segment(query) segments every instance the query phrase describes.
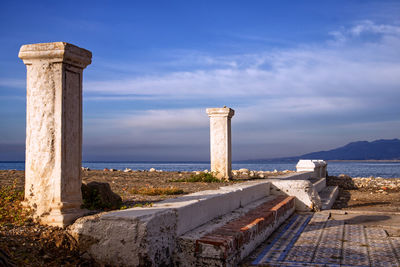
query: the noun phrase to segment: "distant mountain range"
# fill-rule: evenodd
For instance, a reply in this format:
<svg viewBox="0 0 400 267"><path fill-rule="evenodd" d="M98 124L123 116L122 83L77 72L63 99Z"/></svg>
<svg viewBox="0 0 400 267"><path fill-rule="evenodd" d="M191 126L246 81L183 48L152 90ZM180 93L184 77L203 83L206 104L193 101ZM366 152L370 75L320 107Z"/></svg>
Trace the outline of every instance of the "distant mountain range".
<svg viewBox="0 0 400 267"><path fill-rule="evenodd" d="M352 142L346 145L332 150L315 152L310 153L299 156L265 160L251 160L251 162L257 162L277 160L281 160L285 161L303 159L312 159L335 160L400 160L400 139L394 139L388 140L382 139L369 142L365 141Z"/></svg>
<svg viewBox="0 0 400 267"><path fill-rule="evenodd" d="M380 140L376 140L371 142L365 141L352 142L342 147L326 151L322 151L310 153L300 156L302 158L316 159L333 160L387 160L400 159L400 140L398 139L386 140L382 139Z"/></svg>

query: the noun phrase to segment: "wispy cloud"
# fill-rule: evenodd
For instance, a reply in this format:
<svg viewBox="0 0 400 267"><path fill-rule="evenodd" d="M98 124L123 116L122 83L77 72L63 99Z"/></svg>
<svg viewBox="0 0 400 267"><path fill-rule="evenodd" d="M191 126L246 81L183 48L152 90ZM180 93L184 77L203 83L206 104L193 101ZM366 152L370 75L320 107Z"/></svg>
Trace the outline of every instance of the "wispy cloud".
<svg viewBox="0 0 400 267"><path fill-rule="evenodd" d="M25 80L13 79L0 78L0 87L10 88L25 89L26 85L26 81Z"/></svg>
<svg viewBox="0 0 400 267"><path fill-rule="evenodd" d="M198 55L194 58L191 53L186 59L182 54L182 62L202 62L196 70L156 74L116 80L89 82L85 83L85 89L89 92L97 92L117 95L122 94L149 95L160 98L215 97L235 96L240 97L246 95L267 97L274 96L293 96L334 95L339 96L357 92L376 91L379 84L379 91L386 90L392 91L394 86L398 85L400 80L400 65L398 60L400 56L398 49L394 49L395 45L400 44L400 26L384 25L377 25L369 21L365 21L351 28L335 32L346 40L355 39L363 34L379 34L382 39L355 45L351 43L338 46L326 44L318 46L302 46L294 49L239 56L235 55L230 58L222 58ZM216 68L207 69L211 65Z"/></svg>
<svg viewBox="0 0 400 267"><path fill-rule="evenodd" d="M208 141L208 120L204 112L205 106L198 105L210 99L219 100L229 105L226 100L233 101L237 112L233 120L235 137L238 145L248 143L263 143L267 140L292 143L298 140L317 143L307 146L311 148L324 145L324 138L331 138L331 146L343 144L344 140L348 141L371 137L367 132L370 125L386 127L389 121L399 122L400 109L398 104L400 80L400 26L376 24L370 21L363 21L348 28L343 28L332 33L333 38L322 44L304 45L289 49L262 52L257 54L233 55L229 57L214 57L207 55L190 53L187 57L182 52L182 60L172 63L186 65L193 61L194 70L163 72L158 74L144 75L115 80L108 80L85 83L85 90L92 96L104 94L111 96L113 100L124 99L130 95L137 99L141 97L146 100L168 101L177 99L192 101L194 106L199 108L176 107L172 110L157 108L149 110L133 110L124 114L118 114L118 119L114 119L113 124L119 132L126 132L126 139L137 138L146 143L160 142L165 144L180 142L188 144L193 140L206 145ZM361 127L356 131L347 131L346 137L340 134L344 127L354 129L353 124ZM389 137L387 132L375 130L371 132Z"/></svg>
<svg viewBox="0 0 400 267"><path fill-rule="evenodd" d="M208 126L208 120L204 110L200 109L178 109L174 110L168 109L170 110L148 110L134 114L125 116L123 120L120 121L120 125L124 127L128 127L134 129L141 128L145 128L149 130L169 130L173 129L178 131L184 129L194 129L203 128Z"/></svg>
<svg viewBox="0 0 400 267"><path fill-rule="evenodd" d="M191 144L207 142L207 136L208 123L208 118L204 110L200 109L160 109L156 110L148 110L136 112L132 112L117 117L111 116L107 118L95 119L89 119L86 125L88 129L84 134L91 137L87 139L87 143L91 144L96 143L102 143L106 138L108 143L119 144Z"/></svg>

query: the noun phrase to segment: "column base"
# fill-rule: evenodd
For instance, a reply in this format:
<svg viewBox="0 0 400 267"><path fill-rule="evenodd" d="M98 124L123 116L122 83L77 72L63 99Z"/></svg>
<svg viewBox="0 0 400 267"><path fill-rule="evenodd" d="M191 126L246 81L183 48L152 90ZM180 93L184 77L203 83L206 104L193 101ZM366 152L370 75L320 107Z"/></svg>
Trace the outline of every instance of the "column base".
<svg viewBox="0 0 400 267"><path fill-rule="evenodd" d="M232 177L227 174L224 174L220 172L216 171L211 171L212 173L217 179L222 180L230 180Z"/></svg>
<svg viewBox="0 0 400 267"><path fill-rule="evenodd" d="M74 220L87 214L87 210L78 209L64 210L54 210L54 209L47 215L42 215L39 219L40 224L54 226L61 227L63 228L71 224Z"/></svg>

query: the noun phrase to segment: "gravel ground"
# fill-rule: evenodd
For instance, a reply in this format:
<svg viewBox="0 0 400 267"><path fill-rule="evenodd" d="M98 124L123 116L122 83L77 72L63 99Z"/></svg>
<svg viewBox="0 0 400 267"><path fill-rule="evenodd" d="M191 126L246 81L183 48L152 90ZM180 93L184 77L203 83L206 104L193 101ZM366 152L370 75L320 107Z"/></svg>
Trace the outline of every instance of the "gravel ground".
<svg viewBox="0 0 400 267"><path fill-rule="evenodd" d="M74 240L62 228L43 226L29 221L21 225L10 223L5 223L0 220L0 266L6 265L13 266L98 266L83 254L80 254ZM158 195L152 196L136 194L132 193L133 189L148 188L177 188L183 190L183 194L212 189L216 189L222 186L245 181L250 179L248 175L237 175L233 181L216 183L188 182L170 182L173 180L188 178L194 173L184 172L164 172L134 171L130 172L116 171L97 171L99 170L90 171L86 170L82 172L82 180L86 183L93 181L109 183L113 191L122 197L123 204L129 207L137 204L150 203L170 198L178 197L180 195ZM15 183L18 190L24 190L24 171L0 170L0 186L6 186ZM265 173L264 176L275 176L283 173Z"/></svg>
<svg viewBox="0 0 400 267"><path fill-rule="evenodd" d="M365 211L394 212L400 212L400 178L392 178L388 179L371 177L363 178L360 177L352 178L346 175L337 176L329 176L327 179L327 185L339 185L339 195L332 208L339 209Z"/></svg>
<svg viewBox="0 0 400 267"><path fill-rule="evenodd" d="M41 226L29 221L21 225L6 223L0 224L0 266L7 264L11 266L98 266L88 258L84 255L80 254L74 240L61 228ZM234 181L221 183L205 183L171 182L173 180L188 178L193 173L165 172L142 172L136 171L132 172L112 171L82 171L82 178L84 182L96 181L109 183L113 191L120 195L126 205L131 206L137 203L152 202L178 196L147 196L131 193L133 188L154 187L175 187L183 190L185 194L210 189L214 189L237 182L248 180L250 176L244 175L239 175L235 177ZM328 177L327 181L328 185L340 185L340 194L333 207L337 209L400 212L400 179L359 178L353 179L347 176ZM11 185L15 181L18 189L23 190L24 178L24 171L0 171L0 186ZM264 173L265 177L277 175L282 173Z"/></svg>

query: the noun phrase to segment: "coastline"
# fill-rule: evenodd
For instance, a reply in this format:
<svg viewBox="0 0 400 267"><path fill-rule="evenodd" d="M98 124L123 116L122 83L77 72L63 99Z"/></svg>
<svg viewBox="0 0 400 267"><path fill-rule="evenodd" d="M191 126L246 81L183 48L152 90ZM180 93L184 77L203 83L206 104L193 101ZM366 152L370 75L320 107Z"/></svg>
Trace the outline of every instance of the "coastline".
<svg viewBox="0 0 400 267"><path fill-rule="evenodd" d="M395 159L393 160L325 160L328 162L369 162L374 163L372 162L383 163L400 163L400 159Z"/></svg>
<svg viewBox="0 0 400 267"><path fill-rule="evenodd" d="M361 161L357 160L347 161L338 161L328 161L328 170L329 175L335 175L346 174L353 177L372 177L395 178L400 177L400 160L382 160L378 161L374 160L367 160ZM89 162L83 161L82 167L94 170L112 169L121 170L129 169L145 171L153 168L157 170L182 172L203 171L210 168L210 164L206 162L132 162L120 162L116 161L112 162ZM232 163L232 169L237 170L244 168L255 171L285 171L283 170L295 171L297 162L290 162L283 161L279 162L257 163ZM24 170L25 166L24 162L0 162L0 170Z"/></svg>

